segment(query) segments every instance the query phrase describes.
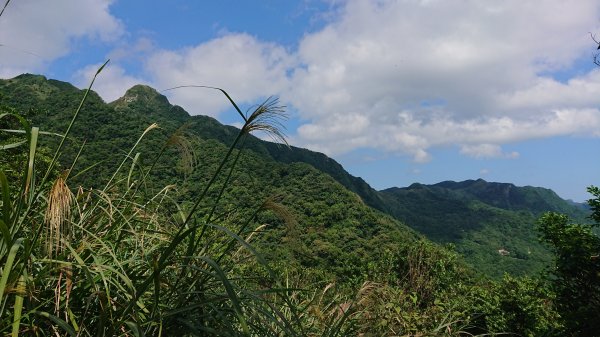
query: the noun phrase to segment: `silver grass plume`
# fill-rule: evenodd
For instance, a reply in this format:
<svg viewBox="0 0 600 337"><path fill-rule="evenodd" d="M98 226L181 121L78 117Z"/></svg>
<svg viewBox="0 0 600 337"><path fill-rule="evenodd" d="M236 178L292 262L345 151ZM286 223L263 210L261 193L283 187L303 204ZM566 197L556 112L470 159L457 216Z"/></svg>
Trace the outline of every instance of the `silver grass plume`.
<svg viewBox="0 0 600 337"><path fill-rule="evenodd" d="M68 224L71 212L71 204L74 196L66 184L66 171L56 179L49 193L48 200L48 204L45 215L45 222L47 227L46 232L46 245L47 253L51 258L54 254L59 255L64 249L64 242L70 235L70 229Z"/></svg>
<svg viewBox="0 0 600 337"><path fill-rule="evenodd" d="M284 133L285 127L281 122L289 117L285 111L285 106L279 105L279 99L271 96L258 106L249 117L247 117L246 122L242 129L246 133L250 133L256 131L263 131L276 142L284 144L289 146Z"/></svg>
<svg viewBox="0 0 600 337"><path fill-rule="evenodd" d="M196 166L197 162L196 154L193 148L193 144L187 136L186 138L185 130L189 128L190 124L184 124L173 133L167 142L167 146L171 146L175 148L179 151L180 155L180 162L183 173L187 175L191 174Z"/></svg>

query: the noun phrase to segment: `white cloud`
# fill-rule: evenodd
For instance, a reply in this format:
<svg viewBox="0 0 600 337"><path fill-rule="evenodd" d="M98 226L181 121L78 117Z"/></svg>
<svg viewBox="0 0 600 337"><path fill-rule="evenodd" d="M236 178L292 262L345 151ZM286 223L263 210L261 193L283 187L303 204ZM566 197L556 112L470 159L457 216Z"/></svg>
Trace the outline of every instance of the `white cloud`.
<svg viewBox="0 0 600 337"><path fill-rule="evenodd" d="M584 108L596 105L598 104L598 94L600 91L600 69L594 69L587 74L569 79L566 83L562 83L551 78L545 77L539 77L528 87L524 89L516 91L508 91L498 96L498 104L500 108L516 111L544 109L549 107L558 108Z"/></svg>
<svg viewBox="0 0 600 337"><path fill-rule="evenodd" d="M105 42L117 39L123 32L122 24L109 13L109 7L112 1L106 0L62 0L46 1L23 0L11 2L0 20L0 77L12 77L23 72L40 72L45 65L54 60L69 53L77 39L85 37Z"/></svg>
<svg viewBox="0 0 600 337"><path fill-rule="evenodd" d="M145 37L141 37L132 43L128 41L120 41L121 45L117 47L110 52L108 56L113 62L116 61L118 62L123 60L134 59L139 62L155 51L157 47L152 39Z"/></svg>
<svg viewBox="0 0 600 337"><path fill-rule="evenodd" d="M285 49L274 44L262 42L247 34L229 34L196 46L190 47L175 51L163 50L157 52L151 56L146 65L146 69L153 79L154 83L161 89L185 85L202 85L220 87L226 90L237 103L254 103L262 97L278 93L289 84L285 73L290 67L291 58ZM171 91L168 94L171 99L193 114L200 114L216 116L230 105L221 93L204 89L192 88L184 88Z"/></svg>
<svg viewBox="0 0 600 337"><path fill-rule="evenodd" d="M305 35L294 51L244 33L228 33L209 41L176 50L157 49L151 40L142 38L128 46L120 39L109 56L117 61L101 75L95 88L108 101L121 96L127 88L140 82L149 83L159 90L182 85L205 85L223 87L242 107L278 93L283 102L293 107L302 122L290 142L334 155L365 148L411 156L416 163L429 162L432 148L457 144L462 154L478 158L517 158L519 153L502 151L502 145L530 139L567 135L600 136L600 68L562 81L551 78L554 71L567 73L576 60L592 55L594 47L588 32L600 32L600 3L596 0L563 1L479 0L453 1L431 0L346 0L324 15L328 23L323 29ZM11 3L0 24L0 59L0 75L39 69L49 62L69 52L74 40L82 37L110 40L123 34L122 24L108 12L110 1L97 0L38 2L24 0ZM168 91L171 102L182 106L191 113L216 116L230 105L219 92L195 88ZM132 59L143 59L146 82L123 71ZM82 87L98 66L81 69L75 77ZM24 50L40 56L33 56L17 50Z"/></svg>
<svg viewBox="0 0 600 337"><path fill-rule="evenodd" d="M106 102L111 102L123 96L128 89L137 84L147 84L147 82L142 79L127 75L124 69L118 65L109 63L96 78L92 90L96 91ZM74 77L75 84L82 88L87 88L94 75L95 75L101 64L87 66L76 73Z"/></svg>
<svg viewBox="0 0 600 337"><path fill-rule="evenodd" d="M462 145L459 153L479 159L484 158L504 158L515 159L519 157L519 152L514 152L504 153L499 145L491 144L478 144L476 145Z"/></svg>
<svg viewBox="0 0 600 337"><path fill-rule="evenodd" d="M298 57L301 66L294 69L290 90L282 94L310 121L299 127L296 142L334 155L360 147L368 147L411 154L416 162L429 159L428 151L431 147L462 143L462 153L478 157L516 158L518 153L503 153L500 144L528 139L576 134L595 135L600 125L600 112L596 109L600 104L600 71L593 71L562 84L545 74L570 67L578 57L591 55L594 47L588 32L599 31L600 2L593 0L570 2L555 0L540 2L510 1L371 1L351 0L346 2L339 17L321 31L306 36L299 46Z"/></svg>

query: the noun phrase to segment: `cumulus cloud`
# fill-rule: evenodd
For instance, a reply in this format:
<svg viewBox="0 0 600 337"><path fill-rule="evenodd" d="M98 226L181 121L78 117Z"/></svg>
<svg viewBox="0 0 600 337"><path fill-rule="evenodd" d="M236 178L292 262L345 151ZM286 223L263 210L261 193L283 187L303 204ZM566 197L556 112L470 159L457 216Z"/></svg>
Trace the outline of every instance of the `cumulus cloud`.
<svg viewBox="0 0 600 337"><path fill-rule="evenodd" d="M289 86L286 74L291 65L291 57L283 47L271 43L263 42L247 34L229 34L196 46L173 51L169 50L158 51L151 56L146 65L146 70L151 76L155 84L160 88L168 88L186 85L204 85L224 88L239 103L249 102L254 103L265 95L276 94ZM230 106L221 93L197 88L184 88L171 91L168 94L172 100L193 114L200 114L216 116L226 108Z"/></svg>
<svg viewBox="0 0 600 337"><path fill-rule="evenodd" d="M291 140L293 144L336 155L359 149L375 149L385 153L409 155L417 164L429 161L431 148L457 145L461 154L477 158L517 158L519 153L503 152L502 145L530 139L567 135L600 136L600 68L561 81L553 77L554 72L568 73L577 60L591 56L594 47L588 32L600 32L600 3L596 0L563 1L481 0L452 1L434 0L347 0L333 7L323 28L305 35L293 50L248 34L224 32L217 38L176 50L160 49L148 39L140 39L129 47L119 40L110 55L117 60L100 78L96 89L108 101L121 96L128 87L139 82L149 83L158 89L189 85L222 86L241 105L253 104L275 93L298 114L300 124ZM22 69L34 70L68 52L74 39L85 37L109 40L123 33L122 24L107 11L111 1L85 0L75 2L63 0L45 4L24 0L11 3L11 13L0 20L0 43L11 48L0 47L0 75ZM193 114L217 116L230 106L220 93L198 88L185 88L167 92L169 98ZM132 57L143 61L144 81L123 71ZM83 86L97 66L93 65L81 70L76 76ZM20 49L39 56L25 55Z"/></svg>
<svg viewBox="0 0 600 337"><path fill-rule="evenodd" d="M147 84L147 82L142 79L127 75L124 69L118 65L109 63L102 71L96 79L92 89L98 93L106 102L111 102L123 96L128 89L137 84ZM74 77L75 84L82 88L87 88L94 75L95 75L101 64L96 64L87 66L77 72Z"/></svg>
<svg viewBox="0 0 600 337"><path fill-rule="evenodd" d="M593 47L588 32L598 30L600 3L592 0L566 3L559 0L540 3L517 1L369 1L351 0L346 2L337 19L320 31L305 37L298 50L299 67L293 70L291 90L283 95L310 121L299 128L297 141L330 154L338 154L360 147L368 147L411 154L417 162L428 161L428 149L439 145L462 144L461 153L471 156L516 158L519 154L502 152L500 144L527 139L574 134L594 134L600 124L600 113L596 108L600 102L600 73L596 70L562 83L547 75L554 71L567 69L582 55L590 54Z"/></svg>
<svg viewBox="0 0 600 337"><path fill-rule="evenodd" d="M460 153L476 158L506 158L515 159L519 157L519 153L514 151L507 153L503 152L501 147L499 145L491 144L478 144L476 145L465 145L461 146Z"/></svg>
<svg viewBox="0 0 600 337"><path fill-rule="evenodd" d="M296 50L292 51L246 34L227 33L219 38L180 50L161 50L151 56L145 67L159 88L196 84L224 87L240 102L255 102L265 95L277 94L297 111L302 122L290 142L332 155L364 148L409 155L417 164L431 160L430 149L438 146L459 145L461 154L477 158L517 158L519 153L502 151L501 145L529 139L566 135L597 135L600 128L600 70L595 70L561 82L550 76L553 72L567 69L593 48L588 31L599 31L600 3L594 0L566 3L560 0L548 0L542 5L516 0L502 1L386 1L347 0L328 15L329 23L319 31L304 36ZM219 93L195 89L179 89L170 93L171 99L194 114L217 115L229 105Z"/></svg>
<svg viewBox="0 0 600 337"><path fill-rule="evenodd" d="M334 155L364 148L409 155L417 164L431 161L430 149L438 146L459 145L461 154L477 158L518 158L518 152L503 152L501 145L529 139L566 135L597 135L600 128L600 94L600 70L594 70L562 82L552 78L552 72L567 69L579 58L591 51L592 45L588 32L599 30L600 4L594 0L584 0L569 4L559 0L548 0L542 5L516 0L502 1L386 1L347 0L332 10L323 29L306 35L293 51L244 33L226 33L215 39L177 50L155 50L149 41L142 41L128 51L141 49L150 56L144 67L153 85L161 89L185 85L207 85L225 88L240 103L255 103L266 95L277 94L297 111L302 121L291 141L295 144ZM186 88L169 91L170 99L192 113L216 116L230 105L219 93L196 88ZM121 83L134 81L117 68L113 75L124 79Z"/></svg>
<svg viewBox="0 0 600 337"><path fill-rule="evenodd" d="M109 53L108 58L115 62L128 61L133 59L138 62L142 62L145 58L152 54L157 48L154 41L147 37L141 37L131 43L128 41L119 41L120 45L115 48Z"/></svg>
<svg viewBox="0 0 600 337"><path fill-rule="evenodd" d="M102 41L113 41L121 36L123 32L122 23L109 13L110 0L80 0L76 1L66 0L44 1L25 0L21 1L12 1L7 8L0 21L0 77L12 77L23 72L39 72L50 62L69 53L77 39L85 37Z"/></svg>

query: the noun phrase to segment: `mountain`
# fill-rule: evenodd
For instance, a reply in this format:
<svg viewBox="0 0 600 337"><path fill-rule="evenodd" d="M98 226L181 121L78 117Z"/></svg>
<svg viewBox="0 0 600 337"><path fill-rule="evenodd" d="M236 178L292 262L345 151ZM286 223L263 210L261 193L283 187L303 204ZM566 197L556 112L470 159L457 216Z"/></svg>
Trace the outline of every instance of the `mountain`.
<svg viewBox="0 0 600 337"><path fill-rule="evenodd" d="M405 188L392 188L381 191L390 214L436 242L453 244L469 263L490 276L500 277L505 272L520 275L542 270L549 263L551 256L547 248L538 242L538 236L535 226L537 219L544 213L549 211L567 214L576 222L586 223L589 212L580 206L563 200L550 189L528 186L520 187L507 183L488 182L479 179L459 182L447 181L432 185L414 184Z"/></svg>
<svg viewBox="0 0 600 337"><path fill-rule="evenodd" d="M433 185L414 184L408 187L376 191L361 178L352 176L337 162L323 154L304 149L267 142L250 136L245 143L247 160L261 163L255 170L264 176L253 180L271 184L298 170L314 170L319 180L334 182L337 189L350 199L339 204L359 202L389 215L438 243L454 245L456 250L465 256L468 262L484 273L497 277L503 273L528 274L539 270L549 262L549 252L538 242L534 224L536 220L544 211L555 211L568 214L578 221L585 221L586 210L563 200L550 190L532 187L517 187L511 184L489 183L482 180L470 180L462 182L444 182ZM238 132L237 128L220 124L217 120L206 116L191 116L181 107L170 104L167 98L149 86L135 85L116 101L106 104L95 92L91 93L73 130L73 145L61 159L65 168L77 156L80 144L87 142L77 160L82 173L75 181L88 186L100 186L104 183L96 177L107 177L117 162L114 153L125 153L148 126L157 122L161 129L149 133L139 147L141 162L150 162L152 157L177 130L191 139L188 145L200 149L195 155L195 163L209 167L217 165L215 161L217 154L224 153ZM43 76L26 74L7 80L0 80L0 104L14 108L44 130L58 133L65 130L81 98L81 91L68 83L47 79ZM153 180L157 188L170 183L171 179L178 178L183 199L198 191L198 186L193 184L194 179L205 180L196 173L187 176L185 166L191 163L181 159L182 149L170 148L158 166ZM58 139L49 137L40 142L49 146L57 143ZM323 200L322 210L329 215L333 207ZM181 177L175 177L171 171L172 166L178 168ZM281 177L273 177L272 172L280 172ZM265 189L264 197L274 191ZM396 221L397 228L406 228ZM324 196L333 194L321 191ZM298 193L294 198L300 198L302 194ZM311 213L305 209L301 213ZM510 252L503 256L500 252Z"/></svg>
<svg viewBox="0 0 600 337"><path fill-rule="evenodd" d="M101 246L123 249L124 259L142 267L122 270L118 256L106 256L108 261L117 261L119 274L137 279L141 275L153 276L157 253L138 248L135 238L171 247L171 230L179 228L186 213L199 205L190 222L203 228L173 246L177 264L168 264L163 274L141 279L144 285L154 278L154 291L146 291L146 297L155 299L157 305L141 306L140 322L147 325L146 309L162 310L165 298L193 295L199 302L181 301L185 307L163 312L180 329L186 322L182 314L193 312L192 326L205 318L205 309L223 306L230 314L206 322L208 328L223 327L234 331L241 316L258 313L247 300L257 300L283 316L294 315L306 331L297 335L324 335L347 317L354 332L367 336L404 335L471 335L510 331L520 335L546 335L561 327L546 287L534 274L549 262L549 252L539 244L533 223L543 211L558 210L579 219L585 216L585 209L561 200L551 190L482 181L446 182L433 185L414 184L408 187L376 191L360 178L351 175L338 163L321 153L266 142L250 135L243 140L244 147L229 148L240 130L205 116L192 116L152 88L138 84L114 102L106 103L95 92L91 92L72 128L59 161L61 170L71 169L66 183L71 191L77 191L77 201L93 194L104 201L90 219L96 228L81 227L107 243ZM21 128L3 112L17 112L41 130L35 166L43 172L85 93L70 84L27 74L0 82L0 129ZM38 274L40 265L52 265L48 273L55 273L55 260L49 260L24 258L35 269L27 283L35 282L36 297L25 300L28 312L53 312L56 285ZM7 173L9 189L3 189L0 212L10 211L11 195L4 190L19 191L18 180L28 153L21 148L9 148L0 154L0 169ZM74 316L85 318L99 291L76 283L70 303L81 302ZM82 274L82 269L106 274L113 269L99 268L94 254L87 269L78 261L74 281L105 282ZM127 309L128 296L113 296L107 310ZM22 134L0 132L0 142L12 142ZM113 238L106 235L115 218L123 221ZM523 279L508 277L494 281L504 272L534 275ZM31 217L43 229L45 208ZM191 276L191 285L171 281L178 275ZM268 302L268 296L286 295L286 301ZM243 303L243 310L228 310L228 303ZM11 326L12 316L6 316L4 326ZM135 216L120 216L121 211L134 212ZM159 231L148 225L160 223ZM257 262L259 255L270 263ZM122 324L113 331L125 332ZM45 207L43 196L37 206ZM120 275L114 285L121 287ZM94 315L88 324L96 324Z"/></svg>
<svg viewBox="0 0 600 337"><path fill-rule="evenodd" d="M215 214L227 214L229 221L246 218L267 199L273 199L287 208L292 224L283 222L273 215L259 219L267 225L262 236L255 239L268 257L276 261L286 261L282 268L296 266L316 270L322 279L345 279L360 284L360 279L367 271L368 262L376 259L385 250L392 252L420 241L423 237L397 220L368 206L364 200L381 203L379 194L361 179L349 175L338 163L322 154L303 149L266 142L250 135L245 141L245 147L227 190ZM64 154L60 159L63 168L69 168L76 159L71 181L71 185L100 188L104 186L114 169L148 126L157 123L159 127L148 132L140 142L133 154L140 153L136 160L140 167L149 167L165 143L171 144L154 167L151 181L147 186L147 194L158 193L166 185L176 185L176 193L173 197L184 205L200 194L239 131L236 127L223 125L209 116L191 116L180 107L169 104L167 98L148 86L136 85L127 91L123 97L107 104L95 92L90 94L74 126ZM47 79L42 76L25 74L9 80L0 80L0 104L20 112L43 131L53 133L64 132L84 92L67 83ZM60 138L44 134L39 141L43 146L54 147ZM131 169L133 182L141 174L135 164ZM207 213L211 204L201 204ZM215 196L219 191L210 189L209 194Z"/></svg>

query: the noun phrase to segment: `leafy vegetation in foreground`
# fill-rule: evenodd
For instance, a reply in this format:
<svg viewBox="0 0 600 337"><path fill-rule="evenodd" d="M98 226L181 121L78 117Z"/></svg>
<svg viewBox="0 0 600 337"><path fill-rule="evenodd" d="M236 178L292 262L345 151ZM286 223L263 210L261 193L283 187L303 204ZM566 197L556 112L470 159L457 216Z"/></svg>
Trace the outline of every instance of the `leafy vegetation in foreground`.
<svg viewBox="0 0 600 337"><path fill-rule="evenodd" d="M600 331L600 282L600 237L591 230L600 226L600 189L593 186L587 189L595 197L588 201L593 211L592 216L594 224L572 224L566 215L555 213L547 213L538 221L543 241L549 244L554 254L554 267L551 272L553 289L556 294L556 300L558 311L564 320L567 332L573 336L597 336Z"/></svg>
<svg viewBox="0 0 600 337"><path fill-rule="evenodd" d="M432 185L415 184L410 187L376 191L361 179L351 176L334 160L322 154L299 148L282 146L249 136L244 143L246 160L254 163L252 171L247 170L243 173L254 185L249 192L247 183L239 184L251 198L261 199L277 193L273 186L282 176L273 176L272 171L289 171L290 163L295 168L305 167L301 163L307 164L332 178L346 189L356 194L363 203L388 214L438 243L451 243L467 262L486 275L501 279L504 271L515 275L534 275L550 262L551 252L538 242L534 224L540 215L548 211L566 213L579 222L585 222L586 212L558 197L550 190L481 181L449 182ZM165 139L176 133L181 142L169 148L146 183L152 185L155 193L168 184L176 184L182 201L197 192L198 181L206 181L209 171L201 170L191 171L192 164L202 167L214 169L238 131L234 128L222 125L212 118L204 116L190 116L180 107L171 105L166 98L150 87L139 85L131 89L121 98L107 105L92 91L72 132L72 145L65 148L63 158L68 163L76 156L82 143L87 142L78 158L73 174L74 183L89 187L97 187L102 185L118 162L118 155L131 147L145 126L158 122L160 128L147 135L139 147L140 154L149 153L161 147ZM76 109L81 92L70 84L34 75L22 75L13 79L0 81L0 104L14 108L46 132L64 133L69 121L68 115ZM42 148L56 143L58 137L41 137ZM325 199L330 194L324 187L320 192ZM142 164L149 159L142 154L138 160ZM507 257L498 253L501 248L509 252ZM256 189L264 193L256 198ZM304 197L303 193L296 193L295 198ZM87 170L85 174L78 175L79 170ZM240 199L240 190L233 193Z"/></svg>
<svg viewBox="0 0 600 337"><path fill-rule="evenodd" d="M108 105L92 92L79 110L84 93L69 85L30 74L0 82L2 111L1 129L24 130L25 134L2 132L2 145L24 143L3 152L0 165L7 178L2 178L2 231L0 293L0 325L1 333L47 335L114 335L335 336L464 335L507 332L526 336L559 335L582 330L565 322L567 309L555 304L570 297L555 280L577 281L578 274L556 274L553 279L504 277L500 282L483 278L466 265L458 254L436 245L389 216L367 206L373 202L381 202L381 194L366 192L373 197L367 203L358 188L349 190L345 184L361 187L360 181L324 173L307 162L322 155L291 149L305 159L294 160L284 147L266 143L248 135L249 131L276 125L263 123L283 112L270 100L247 115L239 113L245 124L241 131L202 116L191 117L149 87L135 86L122 98ZM556 234L553 226L546 226L545 235ZM74 110L78 120L70 128Z"/></svg>

